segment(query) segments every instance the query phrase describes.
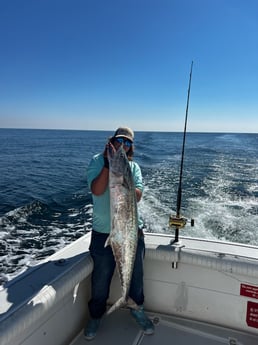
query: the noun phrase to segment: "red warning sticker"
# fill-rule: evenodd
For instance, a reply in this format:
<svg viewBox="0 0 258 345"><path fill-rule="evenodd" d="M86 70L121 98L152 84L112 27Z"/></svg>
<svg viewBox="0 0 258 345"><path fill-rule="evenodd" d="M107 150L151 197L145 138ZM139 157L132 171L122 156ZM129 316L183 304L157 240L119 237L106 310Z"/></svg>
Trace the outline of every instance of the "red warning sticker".
<svg viewBox="0 0 258 345"><path fill-rule="evenodd" d="M258 303L253 302L249 301L247 303L247 310L246 319L247 325L251 327L258 328Z"/></svg>
<svg viewBox="0 0 258 345"><path fill-rule="evenodd" d="M252 298L258 299L258 286L254 286L246 284L241 284L240 289L240 295Z"/></svg>

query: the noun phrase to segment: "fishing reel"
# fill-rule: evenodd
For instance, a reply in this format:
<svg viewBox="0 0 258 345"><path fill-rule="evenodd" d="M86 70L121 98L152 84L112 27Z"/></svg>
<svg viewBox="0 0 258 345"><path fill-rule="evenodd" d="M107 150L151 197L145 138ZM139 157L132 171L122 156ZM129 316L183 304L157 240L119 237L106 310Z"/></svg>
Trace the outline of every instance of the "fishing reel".
<svg viewBox="0 0 258 345"><path fill-rule="evenodd" d="M185 226L188 221L187 219L183 217L171 216L169 218L169 225L170 227L181 228L185 227ZM191 219L190 222L192 228L194 225L194 219Z"/></svg>
<svg viewBox="0 0 258 345"><path fill-rule="evenodd" d="M170 216L169 221L169 226L175 228L175 236L174 240L171 240L170 244L173 245L180 245L179 238L179 229L181 229L185 226L188 221L186 218L178 216ZM194 219L191 219L190 222L191 226L194 226Z"/></svg>

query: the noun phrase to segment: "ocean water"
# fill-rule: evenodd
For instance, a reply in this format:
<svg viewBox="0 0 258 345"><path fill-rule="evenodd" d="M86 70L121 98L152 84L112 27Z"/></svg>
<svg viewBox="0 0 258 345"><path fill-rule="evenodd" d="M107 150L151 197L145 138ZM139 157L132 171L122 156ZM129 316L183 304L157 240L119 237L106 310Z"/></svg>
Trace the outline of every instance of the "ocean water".
<svg viewBox="0 0 258 345"><path fill-rule="evenodd" d="M103 150L107 139L113 133L102 131L84 131L0 129L0 285L91 230L92 212L92 201L86 178L86 170L92 155ZM179 231L181 235L258 245L258 134L188 133L186 139L182 190L182 203L181 214L189 220L193 218L195 222L194 228L187 223L186 227ZM168 227L169 216L175 214L183 133L136 132L134 159L141 165L144 182L144 192L139 208L147 230L153 232L168 233L174 238L174 230Z"/></svg>

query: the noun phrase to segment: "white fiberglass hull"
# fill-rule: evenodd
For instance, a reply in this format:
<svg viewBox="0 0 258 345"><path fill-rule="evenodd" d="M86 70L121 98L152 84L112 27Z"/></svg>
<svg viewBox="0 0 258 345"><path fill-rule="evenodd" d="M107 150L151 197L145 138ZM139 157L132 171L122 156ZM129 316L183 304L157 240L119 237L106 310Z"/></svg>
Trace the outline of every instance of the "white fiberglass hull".
<svg viewBox="0 0 258 345"><path fill-rule="evenodd" d="M232 331L233 336L228 335L228 344L243 344L254 345L258 343L258 247L214 241L186 238L182 238L179 245L170 245L170 236L158 234L146 234L145 281L145 308L152 315L160 320L159 325L167 325L169 321L174 318L173 325L177 324L175 318L181 320L177 329L185 330L184 336L186 341L179 344L188 344L189 338L193 339L193 334L188 332L189 327L181 323L205 324L208 328L216 330L215 338L204 337L207 344L223 344L223 328ZM92 264L88 249L91 234L87 234L37 266L30 269L5 285L0 291L0 345L13 345L20 344L29 345L54 344L80 344L78 336L88 318L87 302L90 296L90 279ZM110 303L114 302L120 296L121 292L118 278L115 274L111 288ZM109 324L112 320L111 316L103 320ZM155 339L155 334L152 338L153 344L158 343ZM245 344L240 337L246 339ZM218 342L211 342L216 338ZM163 330L161 326L156 329ZM163 335L167 334L164 329Z"/></svg>

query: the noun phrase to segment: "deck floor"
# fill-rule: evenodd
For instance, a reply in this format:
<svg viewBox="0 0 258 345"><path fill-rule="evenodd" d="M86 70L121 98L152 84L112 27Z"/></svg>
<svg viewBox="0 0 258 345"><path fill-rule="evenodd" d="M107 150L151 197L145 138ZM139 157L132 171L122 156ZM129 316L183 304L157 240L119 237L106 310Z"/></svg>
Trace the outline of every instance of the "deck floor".
<svg viewBox="0 0 258 345"><path fill-rule="evenodd" d="M103 319L96 337L92 341L88 341L83 337L83 330L70 345L85 345L88 343L92 345L112 345L116 344L131 345L184 345L188 344L195 345L217 345L221 344L236 345L258 345L258 335L253 335L225 328L189 320L157 314L149 314L155 325L155 333L152 335L144 335L130 315L129 310L119 310L108 316Z"/></svg>

